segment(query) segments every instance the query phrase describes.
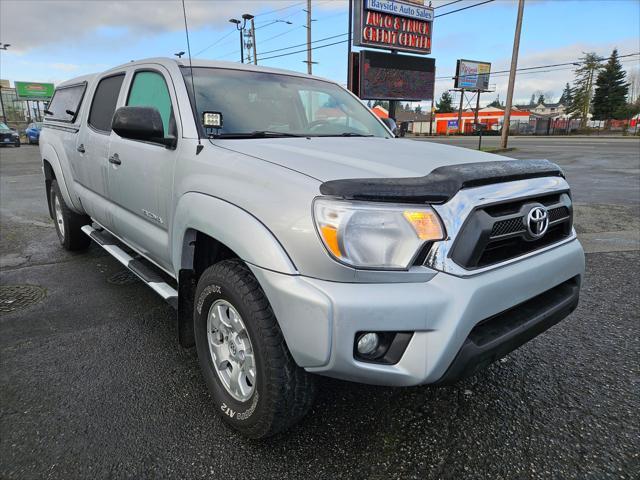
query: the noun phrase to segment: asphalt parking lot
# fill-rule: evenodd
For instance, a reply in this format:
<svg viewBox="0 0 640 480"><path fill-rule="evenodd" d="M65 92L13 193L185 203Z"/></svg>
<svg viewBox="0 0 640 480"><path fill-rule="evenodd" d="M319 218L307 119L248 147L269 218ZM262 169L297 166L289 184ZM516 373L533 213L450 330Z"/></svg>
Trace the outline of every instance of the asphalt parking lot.
<svg viewBox="0 0 640 480"><path fill-rule="evenodd" d="M46 208L37 147L0 150L0 281L3 286L33 286L35 304L0 315L0 479L73 478L265 478L566 479L637 479L640 462L639 413L640 311L640 141L632 139L513 139L518 150L508 154L518 158L548 158L561 164L574 188L576 227L587 250L587 271L580 306L572 316L493 366L456 386L391 389L321 379L318 398L310 415L295 429L263 442L248 441L227 429L214 411L198 368L195 350L178 347L174 312L146 286L124 273L119 263L94 246L81 255L62 251Z"/></svg>

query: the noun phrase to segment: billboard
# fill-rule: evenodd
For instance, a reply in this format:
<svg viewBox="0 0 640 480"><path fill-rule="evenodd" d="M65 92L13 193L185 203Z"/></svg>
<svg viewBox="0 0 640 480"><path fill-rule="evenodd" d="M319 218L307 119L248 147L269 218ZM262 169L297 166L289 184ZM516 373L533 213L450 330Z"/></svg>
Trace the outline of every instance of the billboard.
<svg viewBox="0 0 640 480"><path fill-rule="evenodd" d="M360 59L359 72L360 76L359 95L361 99L382 100L395 100L410 101L431 100L434 94L435 74L435 58L421 58L413 56L403 56L365 50L360 52Z"/></svg>
<svg viewBox="0 0 640 480"><path fill-rule="evenodd" d="M356 0L354 10L354 45L422 54L427 54L431 53L432 26L434 17L433 8L424 6L424 2L417 0Z"/></svg>
<svg viewBox="0 0 640 480"><path fill-rule="evenodd" d="M457 62L456 72L454 88L477 90L489 90L489 79L491 67L491 63L460 59Z"/></svg>
<svg viewBox="0 0 640 480"><path fill-rule="evenodd" d="M24 82L14 81L17 96L21 100L38 100L49 101L53 95L54 89L54 85L51 83Z"/></svg>

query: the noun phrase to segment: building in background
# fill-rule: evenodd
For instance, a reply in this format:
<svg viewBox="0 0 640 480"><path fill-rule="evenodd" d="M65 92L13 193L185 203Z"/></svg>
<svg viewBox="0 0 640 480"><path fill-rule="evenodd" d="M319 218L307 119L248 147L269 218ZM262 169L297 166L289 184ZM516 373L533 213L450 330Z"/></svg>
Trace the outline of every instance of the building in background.
<svg viewBox="0 0 640 480"><path fill-rule="evenodd" d="M529 105L515 105L515 109L523 111L529 111L535 115L539 115L554 118L564 117L566 108L563 104L559 103L549 103L541 102L535 106Z"/></svg>
<svg viewBox="0 0 640 480"><path fill-rule="evenodd" d="M3 78L0 82L0 119L9 126L21 132L25 130L27 125L32 122L41 121L52 92L46 91L47 95L43 96L42 98L32 97L34 99L26 100L20 97L18 92L15 87L11 87L11 82ZM29 83L29 85L51 85L49 84L35 84ZM25 82L13 82L16 83L27 83Z"/></svg>
<svg viewBox="0 0 640 480"><path fill-rule="evenodd" d="M461 131L467 134L474 132L475 110L467 110L462 112L462 125L458 126L458 112L446 113L437 113L435 120L435 133L439 135L445 135ZM504 110L492 107L486 107L478 111L478 123L485 125L485 131L499 131L502 127L504 119ZM512 110L511 114L510 125L511 130L517 133L529 133L531 112L527 111Z"/></svg>

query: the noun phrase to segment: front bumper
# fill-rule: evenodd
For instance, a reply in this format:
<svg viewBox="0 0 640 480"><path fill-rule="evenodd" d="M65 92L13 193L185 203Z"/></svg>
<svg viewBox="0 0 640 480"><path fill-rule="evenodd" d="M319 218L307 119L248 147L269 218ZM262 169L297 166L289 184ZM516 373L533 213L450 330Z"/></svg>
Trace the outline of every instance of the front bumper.
<svg viewBox="0 0 640 480"><path fill-rule="evenodd" d="M484 273L464 278L438 272L429 282L383 284L339 283L277 273L256 267L252 268L271 303L293 357L307 371L358 382L384 385L407 386L428 383L449 383L470 374L537 335L569 314L576 307L580 281L584 272L584 253L578 241L574 240L542 253ZM396 364L386 365L357 361L352 353L355 334L362 331L409 331L414 333L403 355ZM528 310L533 313L527 316L526 309L507 312L515 306L539 304L534 298L573 279L575 285L556 301ZM501 313L515 328L504 329L505 322L500 322L497 335L485 341L472 334L477 326Z"/></svg>

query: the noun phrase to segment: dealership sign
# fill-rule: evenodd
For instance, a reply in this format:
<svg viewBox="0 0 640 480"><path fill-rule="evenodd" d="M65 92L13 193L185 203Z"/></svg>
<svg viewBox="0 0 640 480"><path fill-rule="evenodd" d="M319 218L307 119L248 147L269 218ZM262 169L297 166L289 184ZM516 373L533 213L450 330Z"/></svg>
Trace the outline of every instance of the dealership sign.
<svg viewBox="0 0 640 480"><path fill-rule="evenodd" d="M365 0L365 8L369 10L379 11L379 12L408 17L422 20L432 22L434 18L434 12L433 8L428 8L423 6L419 6L415 4L409 4L401 1L389 0Z"/></svg>
<svg viewBox="0 0 640 480"><path fill-rule="evenodd" d="M454 88L485 91L489 89L489 79L491 67L491 63L466 60L457 60L457 63Z"/></svg>
<svg viewBox="0 0 640 480"><path fill-rule="evenodd" d="M19 82L19 81L14 82L17 96L21 100L38 100L49 101L53 95L54 89L54 85L51 83L20 82Z"/></svg>
<svg viewBox="0 0 640 480"><path fill-rule="evenodd" d="M433 8L424 6L419 0L357 0L355 5L354 26L354 45L408 52L427 54L431 53L431 45L433 18Z"/></svg>

